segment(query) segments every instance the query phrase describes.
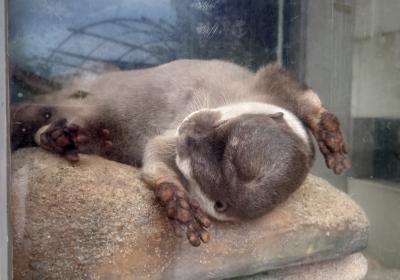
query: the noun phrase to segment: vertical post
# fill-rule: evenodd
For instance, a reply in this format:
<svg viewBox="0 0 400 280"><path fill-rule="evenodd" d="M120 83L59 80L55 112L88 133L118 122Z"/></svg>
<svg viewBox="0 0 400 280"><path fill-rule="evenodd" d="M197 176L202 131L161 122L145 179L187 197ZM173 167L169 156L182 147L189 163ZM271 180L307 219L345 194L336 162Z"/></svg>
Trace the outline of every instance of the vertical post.
<svg viewBox="0 0 400 280"><path fill-rule="evenodd" d="M6 12L6 4L4 0L0 0L0 280L11 279L10 260L11 253L10 248L10 242L8 210L8 203L9 197L8 193L9 177L9 156L8 123L8 101L9 103L8 94L7 66L6 45L6 27L7 29L6 21L7 17Z"/></svg>
<svg viewBox="0 0 400 280"><path fill-rule="evenodd" d="M284 4L283 27L284 32L283 41L282 59L283 65L293 73L301 80L305 80L305 68L306 38L307 8L308 0L285 0Z"/></svg>
<svg viewBox="0 0 400 280"><path fill-rule="evenodd" d="M277 63L280 65L284 64L283 63L283 52L284 28L284 0L278 0L278 30L277 51Z"/></svg>
<svg viewBox="0 0 400 280"><path fill-rule="evenodd" d="M317 92L325 106L337 115L341 123L341 126L347 141L350 142L351 89L352 87L352 54L353 44L354 6L354 0L329 0L325 1L308 1L307 12L304 73L306 82ZM327 179L334 185L343 190L347 190L347 179L345 175L339 176L335 175L325 167L324 159L318 154L317 159L313 173Z"/></svg>

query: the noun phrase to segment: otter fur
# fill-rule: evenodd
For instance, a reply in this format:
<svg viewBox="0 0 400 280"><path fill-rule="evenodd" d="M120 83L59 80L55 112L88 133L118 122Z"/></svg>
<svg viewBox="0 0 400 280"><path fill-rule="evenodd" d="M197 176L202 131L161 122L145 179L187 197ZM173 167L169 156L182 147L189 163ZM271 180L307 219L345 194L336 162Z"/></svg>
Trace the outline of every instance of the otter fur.
<svg viewBox="0 0 400 280"><path fill-rule="evenodd" d="M337 174L348 168L347 151L337 118L323 106L316 93L278 65L267 65L255 73L237 65L225 61L179 60L156 67L142 70L111 72L91 77L80 77L52 94L41 96L31 102L15 104L11 108L11 133L13 149L36 145L61 155L72 162L80 159L78 153L90 153L142 168L143 179L154 189L157 198L176 228L184 231L192 245L197 246L210 239L206 229L211 223L209 217L219 220L242 220L261 216L283 201L302 184L312 165L314 157L314 149L310 134L314 136L329 168Z"/></svg>

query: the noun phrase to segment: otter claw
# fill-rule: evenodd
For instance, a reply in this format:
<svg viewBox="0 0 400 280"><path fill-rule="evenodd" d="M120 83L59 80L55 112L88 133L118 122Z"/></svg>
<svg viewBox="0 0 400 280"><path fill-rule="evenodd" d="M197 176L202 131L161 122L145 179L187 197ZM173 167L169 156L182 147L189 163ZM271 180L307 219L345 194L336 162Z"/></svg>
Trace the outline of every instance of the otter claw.
<svg viewBox="0 0 400 280"><path fill-rule="evenodd" d="M210 226L211 222L210 221L199 207L198 202L191 198L185 189L180 184L165 182L161 182L156 187L156 196L161 206L165 207L167 214L173 225L175 233L180 237L182 231L186 233L187 238L192 245L198 247L202 242L207 243L210 238L209 233L204 229Z"/></svg>
<svg viewBox="0 0 400 280"><path fill-rule="evenodd" d="M110 140L110 131L107 129L101 129L99 134L102 141L102 145L105 150L110 150L112 148L113 144Z"/></svg>
<svg viewBox="0 0 400 280"><path fill-rule="evenodd" d="M349 146L345 143L340 127L337 117L328 111L324 111L321 115L319 122L313 127L312 126L312 131L316 139L321 152L324 155L327 167L333 170L335 174L339 174L343 171L349 169L350 165L350 161L345 157L349 151Z"/></svg>
<svg viewBox="0 0 400 280"><path fill-rule="evenodd" d="M79 160L77 144L78 142L77 140L79 131L79 127L75 124L67 124L67 119L60 119L50 124L50 125L40 136L40 146L47 150L61 154L68 160L74 162Z"/></svg>

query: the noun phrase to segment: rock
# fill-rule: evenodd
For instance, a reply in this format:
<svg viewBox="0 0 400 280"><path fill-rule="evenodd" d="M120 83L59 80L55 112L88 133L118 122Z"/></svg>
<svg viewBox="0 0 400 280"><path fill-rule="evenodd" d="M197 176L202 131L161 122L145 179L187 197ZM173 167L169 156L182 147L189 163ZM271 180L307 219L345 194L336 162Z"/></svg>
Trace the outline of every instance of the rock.
<svg viewBox="0 0 400 280"><path fill-rule="evenodd" d="M398 268L393 268L387 267L382 263L375 257L370 255L365 255L366 258L368 262L368 272L364 280L396 280L400 279L400 269Z"/></svg>
<svg viewBox="0 0 400 280"><path fill-rule="evenodd" d="M254 276L236 278L233 280L308 280L338 280L336 279L345 280L367 280L365 278L368 268L367 259L360 253L356 253L342 258L310 264L303 265L277 270L272 271ZM378 279L383 280L383 277Z"/></svg>
<svg viewBox="0 0 400 280"><path fill-rule="evenodd" d="M341 257L363 249L367 243L368 222L363 212L350 198L321 179L310 175L302 187L291 196L289 200L264 217L244 223L215 223L210 230L211 242L196 248L191 246L186 239L175 237L168 220L155 202L153 194L139 179L139 171L133 167L106 160L95 156L81 155L81 161L73 165L59 157L36 148L18 150L12 157L12 223L14 234L14 255L13 259L15 279L191 279L221 279L309 263Z"/></svg>
<svg viewBox="0 0 400 280"><path fill-rule="evenodd" d="M366 280L399 280L400 278L400 269L390 268L383 268L379 269L369 269L368 272L367 276L363 279Z"/></svg>

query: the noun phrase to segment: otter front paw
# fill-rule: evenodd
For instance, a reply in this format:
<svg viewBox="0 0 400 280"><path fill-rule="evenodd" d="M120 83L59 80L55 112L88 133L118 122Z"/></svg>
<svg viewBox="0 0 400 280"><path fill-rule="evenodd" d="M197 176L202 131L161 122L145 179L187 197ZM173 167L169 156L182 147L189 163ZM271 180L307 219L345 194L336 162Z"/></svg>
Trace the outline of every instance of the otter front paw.
<svg viewBox="0 0 400 280"><path fill-rule="evenodd" d="M350 166L350 161L346 158L346 154L350 151L348 147L344 140L337 117L329 111L324 111L321 115L319 122L313 127L312 126L312 131L316 139L319 146L321 152L324 156L327 167L333 170L336 174L340 174L343 171L347 170Z"/></svg>
<svg viewBox="0 0 400 280"><path fill-rule="evenodd" d="M101 141L101 145L102 147L105 151L109 151L112 148L113 144L111 141L110 135L110 131L107 129L100 129L98 133Z"/></svg>
<svg viewBox="0 0 400 280"><path fill-rule="evenodd" d="M68 160L74 162L79 161L78 150L78 145L87 141L87 137L83 134L79 126L75 124L67 124L67 119L60 119L53 122L48 126L44 132L40 134L40 146L45 149L62 155Z"/></svg>
<svg viewBox="0 0 400 280"><path fill-rule="evenodd" d="M182 229L185 233L190 243L194 246L199 246L202 242L207 243L210 238L209 233L204 229L210 226L211 223L204 212L200 208L198 202L190 197L189 193L184 188L184 187L177 183L162 182L156 186L156 196L159 203L167 210L167 215L171 221L177 235Z"/></svg>

